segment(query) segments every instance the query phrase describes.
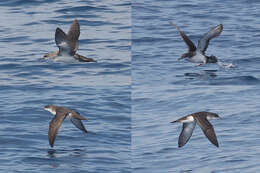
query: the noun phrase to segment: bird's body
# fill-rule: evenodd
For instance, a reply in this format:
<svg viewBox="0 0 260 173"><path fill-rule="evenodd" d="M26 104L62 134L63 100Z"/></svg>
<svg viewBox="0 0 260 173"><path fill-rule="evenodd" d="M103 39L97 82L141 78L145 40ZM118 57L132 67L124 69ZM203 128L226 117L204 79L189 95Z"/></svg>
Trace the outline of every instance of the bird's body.
<svg viewBox="0 0 260 173"><path fill-rule="evenodd" d="M200 63L206 64L207 59L206 59L204 55L203 55L199 52L197 52L194 54L195 55L189 58L186 58L186 60L193 63L197 63L202 64Z"/></svg>

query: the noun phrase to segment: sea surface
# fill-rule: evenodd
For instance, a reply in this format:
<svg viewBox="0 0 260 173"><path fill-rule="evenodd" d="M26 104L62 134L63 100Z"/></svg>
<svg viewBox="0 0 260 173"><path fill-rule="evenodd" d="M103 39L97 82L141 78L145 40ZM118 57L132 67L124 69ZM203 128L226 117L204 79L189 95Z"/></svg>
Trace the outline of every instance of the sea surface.
<svg viewBox="0 0 260 173"><path fill-rule="evenodd" d="M141 1L133 0L132 5L132 147L133 173L163 173L174 172L189 173L255 173L260 171L260 67L260 1L237 0L226 1L210 0L204 1L190 0L186 1L158 0L145 0ZM198 67L193 63L177 59L188 50L177 30L169 24L169 20L177 24L190 38L196 44L200 37L211 28L222 23L224 28L220 36L212 39L206 53L217 56L221 62L235 65L235 68L224 68L214 64L209 64ZM220 147L218 148L211 144L204 135L201 129L197 125L189 142L183 148L178 148L178 138L182 128L182 124L173 124L169 122L188 114L200 111L208 111L218 113L221 119L211 121L214 127Z"/></svg>
<svg viewBox="0 0 260 173"><path fill-rule="evenodd" d="M61 0L57 1L45 0L12 0L0 2L0 60L0 108L1 112L0 131L0 172L18 172L25 173L36 172L75 173L84 172L95 173L120 172L124 173L131 172L131 162L130 158L131 140L131 55L130 51L131 39L131 2L127 0L121 1L106 0L96 1L79 1ZM67 32L74 19L78 19L81 29L81 34L79 40L79 54L95 59L98 63L71 62L67 63L47 61L41 59L45 53L58 50L55 44L54 37L57 26ZM89 120L83 122L89 133L85 134L78 129L66 118L60 129L53 149L49 146L48 137L48 127L53 115L42 108L48 104L63 106L76 110Z"/></svg>

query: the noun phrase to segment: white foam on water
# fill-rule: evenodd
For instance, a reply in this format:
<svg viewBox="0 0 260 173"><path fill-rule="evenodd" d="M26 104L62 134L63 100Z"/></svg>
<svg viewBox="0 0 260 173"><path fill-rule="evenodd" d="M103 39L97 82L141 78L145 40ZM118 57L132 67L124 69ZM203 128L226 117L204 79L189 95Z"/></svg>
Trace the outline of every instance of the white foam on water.
<svg viewBox="0 0 260 173"><path fill-rule="evenodd" d="M230 68L234 68L237 66L232 63L227 64L220 61L217 62L217 63L220 67L228 69Z"/></svg>

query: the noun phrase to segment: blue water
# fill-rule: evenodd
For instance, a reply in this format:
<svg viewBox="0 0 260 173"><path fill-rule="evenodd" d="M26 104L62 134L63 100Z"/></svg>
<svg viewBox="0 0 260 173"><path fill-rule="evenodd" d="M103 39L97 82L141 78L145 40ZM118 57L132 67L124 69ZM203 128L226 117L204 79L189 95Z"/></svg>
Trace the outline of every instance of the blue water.
<svg viewBox="0 0 260 173"><path fill-rule="evenodd" d="M260 110L259 102L260 98L260 41L260 3L256 1L237 0L224 2L213 0L203 1L191 0L187 1L155 0L147 0L143 1L133 1L132 6L132 148L133 172L140 173L188 172L205 173L235 173L239 172L248 173L259 172L260 168L260 140L259 136ZM197 68L193 63L176 60L188 49L181 39L176 29L170 25L169 20L177 24L190 38L196 44L201 35L208 31L208 29L222 22L224 29L220 36L211 40L210 44L206 53L216 55L222 62L235 64L236 68L230 69L222 68L215 64L208 64ZM170 122L183 116L198 111L209 111L218 113L222 119L210 121L214 126L220 147L218 148L211 144L205 137L201 130L197 125L189 142L182 148L178 148L178 138L182 128L182 124L171 124Z"/></svg>
<svg viewBox="0 0 260 173"><path fill-rule="evenodd" d="M0 2L0 33L0 53L0 101L1 112L0 131L0 172L78 172L105 172L131 172L130 158L131 128L131 58L130 54L131 36L131 6L130 1L115 1L111 0L101 1L71 1L67 0L53 1L38 0L36 1L13 0ZM54 39L55 29L60 26L66 33L75 17L79 21L81 28L78 53L85 56L90 57L98 61L97 63L83 63L79 62L63 63L39 60L46 53L57 50ZM42 108L48 104L53 104L75 109L89 120L84 122L89 133L85 134L78 130L67 118L62 125L52 150L48 142L48 126L53 116Z"/></svg>

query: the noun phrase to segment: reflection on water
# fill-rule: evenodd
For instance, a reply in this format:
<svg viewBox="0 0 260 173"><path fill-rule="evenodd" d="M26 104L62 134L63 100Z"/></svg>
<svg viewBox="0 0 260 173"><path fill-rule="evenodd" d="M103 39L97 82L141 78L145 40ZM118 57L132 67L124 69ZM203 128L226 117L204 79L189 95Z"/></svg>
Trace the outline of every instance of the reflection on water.
<svg viewBox="0 0 260 173"><path fill-rule="evenodd" d="M54 149L49 149L48 152L48 157L53 158L57 157L55 156L56 150Z"/></svg>
<svg viewBox="0 0 260 173"><path fill-rule="evenodd" d="M185 73L184 76L190 77L187 79L193 79L197 78L201 79L206 80L213 78L216 78L217 76L217 70L205 70L201 73Z"/></svg>

